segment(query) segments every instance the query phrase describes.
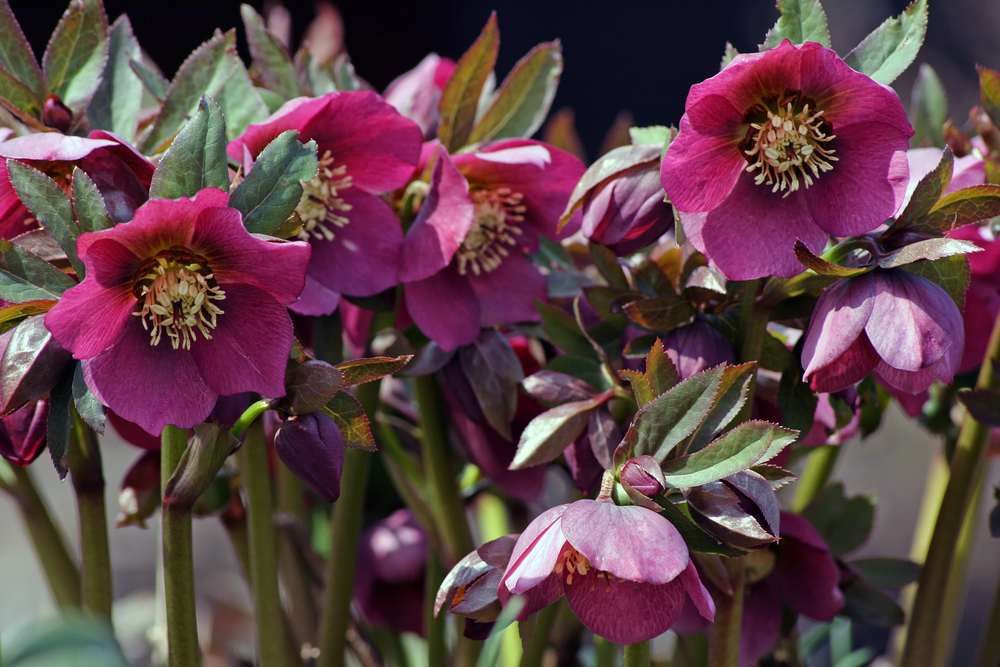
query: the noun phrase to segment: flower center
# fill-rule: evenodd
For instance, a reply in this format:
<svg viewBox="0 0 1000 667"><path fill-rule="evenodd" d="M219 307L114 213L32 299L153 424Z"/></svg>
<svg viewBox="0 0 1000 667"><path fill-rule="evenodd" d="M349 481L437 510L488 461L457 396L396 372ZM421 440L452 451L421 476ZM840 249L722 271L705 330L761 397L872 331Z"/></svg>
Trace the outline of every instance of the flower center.
<svg viewBox="0 0 1000 667"><path fill-rule="evenodd" d="M567 543L564 547L557 560L553 570L557 574L564 579L567 584L572 584L575 575L579 577L585 576L591 569L595 569L588 559Z"/></svg>
<svg viewBox="0 0 1000 667"><path fill-rule="evenodd" d="M499 188L495 190L475 190L470 193L475 204L474 221L472 227L456 253L458 261L458 270L461 275L466 275L469 269L477 276L484 272L489 272L499 267L505 257L509 255L508 246L516 245L515 235L519 235L523 232L515 223L523 222L526 208L522 203L523 197L522 193L514 193L508 188Z"/></svg>
<svg viewBox="0 0 1000 667"><path fill-rule="evenodd" d="M307 241L311 238L332 241L336 236L330 227L343 228L350 221L340 213L352 210L352 206L338 196L338 192L352 186L352 177L346 174L346 164L333 168L334 159L328 149L319 162L319 168L316 177L308 183L303 185L303 193L296 210L303 224L302 228L298 235L301 239Z"/></svg>
<svg viewBox="0 0 1000 667"><path fill-rule="evenodd" d="M783 96L773 95L763 98L761 104L754 105L744 114L743 121L750 126L739 147L748 163L747 172L756 172L755 184L772 186L772 192L782 191L785 198L792 192L811 186L821 173L831 170L838 159L827 143L836 137L832 133L833 127L823 116L824 111L816 108L816 103L798 91L786 91Z"/></svg>
<svg viewBox="0 0 1000 667"><path fill-rule="evenodd" d="M225 297L225 293L214 280L213 274L204 259L183 248L175 248L160 253L143 264L137 272L132 291L139 300L138 309L132 314L141 318L144 329L151 332L151 345L157 346L165 332L174 348L190 349L197 330L207 340L211 339L210 330L216 328L217 316L224 313L213 301L222 301Z"/></svg>

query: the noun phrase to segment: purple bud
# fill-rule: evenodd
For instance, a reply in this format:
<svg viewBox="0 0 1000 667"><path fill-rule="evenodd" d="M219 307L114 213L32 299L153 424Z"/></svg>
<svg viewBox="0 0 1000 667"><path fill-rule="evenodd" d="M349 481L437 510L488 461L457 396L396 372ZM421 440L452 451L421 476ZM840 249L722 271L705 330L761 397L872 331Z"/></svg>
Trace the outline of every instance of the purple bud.
<svg viewBox="0 0 1000 667"><path fill-rule="evenodd" d="M629 459L622 468L620 474L620 480L647 497L653 497L660 494L664 489L666 485L662 471L656 460L649 454Z"/></svg>
<svg viewBox="0 0 1000 667"><path fill-rule="evenodd" d="M36 459L44 448L47 440L48 401L41 400L23 407L0 420L0 456L10 462L20 466L26 466Z"/></svg>
<svg viewBox="0 0 1000 667"><path fill-rule="evenodd" d="M68 133L72 124L73 114L71 109L65 105L59 97L51 93L47 95L43 104L42 118L43 123L47 126L55 129L65 134Z"/></svg>
<svg viewBox="0 0 1000 667"><path fill-rule="evenodd" d="M682 380L714 366L724 363L736 364L736 354L728 339L706 322L696 321L690 324L673 329L662 340L663 347L680 374Z"/></svg>
<svg viewBox="0 0 1000 667"><path fill-rule="evenodd" d="M384 99L404 116L414 121L420 128L425 138L429 139L433 137L440 120L439 104L442 93L456 66L455 61L430 53L414 69L398 77L389 84L384 93Z"/></svg>
<svg viewBox="0 0 1000 667"><path fill-rule="evenodd" d="M340 492L340 480L344 457L344 441L339 429L333 420L323 412L315 412L293 417L285 421L275 437L275 451L288 468L314 492L328 502L336 501Z"/></svg>

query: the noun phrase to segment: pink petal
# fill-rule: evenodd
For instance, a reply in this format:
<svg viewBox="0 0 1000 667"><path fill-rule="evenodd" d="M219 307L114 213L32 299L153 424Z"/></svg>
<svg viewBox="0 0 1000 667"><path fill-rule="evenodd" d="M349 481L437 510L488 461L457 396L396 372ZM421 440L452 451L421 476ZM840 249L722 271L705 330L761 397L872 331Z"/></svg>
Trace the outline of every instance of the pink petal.
<svg viewBox="0 0 1000 667"><path fill-rule="evenodd" d="M883 363L869 341L867 334L862 333L842 355L826 366L811 371L804 376L804 380L810 382L810 387L814 392L829 393L845 389L862 380L879 365Z"/></svg>
<svg viewBox="0 0 1000 667"><path fill-rule="evenodd" d="M780 633L782 614L781 600L773 578L767 578L746 588L740 632L740 650L739 663L740 667L752 667L757 664L759 659L769 652L774 646Z"/></svg>
<svg viewBox="0 0 1000 667"><path fill-rule="evenodd" d="M495 270L476 276L470 271L465 277L474 292L479 305L480 316L479 323L482 327L489 327L531 321L539 321L540 317L534 306L534 300L547 301L547 291L545 278L528 258L516 250L512 251Z"/></svg>
<svg viewBox="0 0 1000 667"><path fill-rule="evenodd" d="M569 506L559 505L544 512L534 519L518 539L500 585L500 589L506 588L511 594L522 594L551 576L557 560L566 541L561 528L561 518Z"/></svg>
<svg viewBox="0 0 1000 667"><path fill-rule="evenodd" d="M0 143L0 157L22 160L73 161L81 159L97 149L116 145L115 141L100 139L91 139L80 137L64 135L57 132L44 132L14 138Z"/></svg>
<svg viewBox="0 0 1000 667"><path fill-rule="evenodd" d="M300 315L313 316L327 315L333 313L341 302L341 296L338 292L328 289L314 278L307 274L305 278L305 285L297 301L289 306L290 310Z"/></svg>
<svg viewBox="0 0 1000 667"><path fill-rule="evenodd" d="M962 358L959 365L959 373L971 370L981 365L987 349L991 332L989 326L984 323L993 322L1000 311L1000 297L997 293L997 288L973 276L966 294L963 324L965 332L965 342Z"/></svg>
<svg viewBox="0 0 1000 667"><path fill-rule="evenodd" d="M705 619L709 621L714 621L716 610L715 603L711 595L700 579L696 568L693 561L689 561L688 565L685 569L678 577L698 613Z"/></svg>
<svg viewBox="0 0 1000 667"><path fill-rule="evenodd" d="M573 583L565 585L567 600L571 609L584 626L599 636L618 644L629 645L652 639L669 629L680 615L687 597L680 581L674 581L659 585L620 580L613 577L599 576L596 570L591 569L585 576L574 575Z"/></svg>
<svg viewBox="0 0 1000 667"><path fill-rule="evenodd" d="M448 352L462 345L468 344L475 340L480 330L480 308L475 294L465 277L459 275L455 267L451 265L436 274L424 280L404 284L406 307L413 320L424 334L434 340L443 351Z"/></svg>
<svg viewBox="0 0 1000 667"><path fill-rule="evenodd" d="M929 368L916 371L907 371L894 368L884 361L880 361L875 369L877 376L881 383L892 389L909 394L919 394L929 388L936 378L931 373ZM920 401L921 408L925 401ZM949 383L950 379L944 382Z"/></svg>
<svg viewBox="0 0 1000 667"><path fill-rule="evenodd" d="M826 289L818 301L811 317L803 348L802 359L806 379L821 369L831 365L846 353L856 342L863 332L872 312L874 302L875 286L874 279L869 273L855 278L838 281Z"/></svg>
<svg viewBox="0 0 1000 667"><path fill-rule="evenodd" d="M562 579L554 572L539 583L527 590L519 594L524 601L524 605L517 617L517 621L525 621L533 613L550 605L563 596L564 592L564 585ZM508 601L513 595L504 583L500 583L497 590L497 596L502 605L506 605Z"/></svg>

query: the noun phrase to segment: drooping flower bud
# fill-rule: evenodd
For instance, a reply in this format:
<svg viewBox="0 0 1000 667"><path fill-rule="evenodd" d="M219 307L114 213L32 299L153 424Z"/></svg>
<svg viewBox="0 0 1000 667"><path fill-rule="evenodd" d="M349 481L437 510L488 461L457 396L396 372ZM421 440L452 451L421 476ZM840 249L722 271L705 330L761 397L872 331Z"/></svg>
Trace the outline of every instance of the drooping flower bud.
<svg viewBox="0 0 1000 667"><path fill-rule="evenodd" d="M47 437L48 401L40 400L23 407L0 420L0 456L12 463L25 467L38 457L46 445Z"/></svg>
<svg viewBox="0 0 1000 667"><path fill-rule="evenodd" d="M73 114L71 109L65 105L57 95L51 93L46 96L43 104L42 115L42 120L44 124L65 134L68 133L72 124Z"/></svg>
<svg viewBox="0 0 1000 667"><path fill-rule="evenodd" d="M627 483L633 489L646 496L653 497L660 494L664 489L666 485L662 470L656 460L652 456L644 455L628 460L622 468L620 474L620 479L623 483Z"/></svg>
<svg viewBox="0 0 1000 667"><path fill-rule="evenodd" d="M425 139L433 138L440 120L439 102L444 89L455 69L457 63L431 52L416 67L393 80L386 89L383 98L404 116L414 121L420 128Z"/></svg>
<svg viewBox="0 0 1000 667"><path fill-rule="evenodd" d="M713 327L702 321L696 321L690 324L673 329L662 340L663 347L680 374L682 380L721 363L736 364L736 354L729 341Z"/></svg>
<svg viewBox="0 0 1000 667"><path fill-rule="evenodd" d="M328 502L336 501L340 492L340 480L344 457L344 440L335 422L323 412L314 412L295 416L285 421L275 437L275 448L278 455L288 468L314 492Z"/></svg>

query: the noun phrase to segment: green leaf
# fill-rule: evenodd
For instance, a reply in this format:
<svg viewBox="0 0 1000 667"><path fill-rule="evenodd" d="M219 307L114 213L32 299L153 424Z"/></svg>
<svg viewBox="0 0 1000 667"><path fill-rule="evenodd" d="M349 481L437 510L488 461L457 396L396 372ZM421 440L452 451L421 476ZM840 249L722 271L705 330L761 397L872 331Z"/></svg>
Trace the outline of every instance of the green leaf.
<svg viewBox="0 0 1000 667"><path fill-rule="evenodd" d="M616 299L627 293L621 288L602 285L584 285L582 291L587 302L601 319L614 325L619 329L625 329L629 324L628 320L614 301ZM638 300L642 295L635 295ZM592 248L599 244L591 244Z"/></svg>
<svg viewBox="0 0 1000 667"><path fill-rule="evenodd" d="M184 126L159 162L154 172L150 188L150 198L177 199L183 197L193 197L204 188L213 187L228 191L229 187L228 160L226 153L226 128L223 113L215 101L203 95L196 113Z"/></svg>
<svg viewBox="0 0 1000 667"><path fill-rule="evenodd" d="M968 259L965 255L955 255L932 261L924 260L905 265L902 269L925 278L941 287L955 302L960 311L964 311L965 299L965 294L969 284L970 274L970 267Z"/></svg>
<svg viewBox="0 0 1000 667"><path fill-rule="evenodd" d="M237 209L243 214L244 224L251 233L273 234L291 216L302 197L302 183L307 183L315 177L318 167L316 144L313 140L304 145L297 141L298 131L289 130L280 134L265 147L258 157L249 173L233 192L228 205Z"/></svg>
<svg viewBox="0 0 1000 667"><path fill-rule="evenodd" d="M898 589L916 581L919 577L921 568L918 564L906 559L887 557L870 557L852 560L848 564L858 571L869 585L878 588L885 588Z"/></svg>
<svg viewBox="0 0 1000 667"><path fill-rule="evenodd" d="M12 11L8 0L0 0L0 66L9 73L28 89L40 106L41 99L45 93L42 70L39 66L31 47Z"/></svg>
<svg viewBox="0 0 1000 667"><path fill-rule="evenodd" d="M26 86L4 68L0 66L0 97L24 112L34 117L40 116L42 104L38 97Z"/></svg>
<svg viewBox="0 0 1000 667"><path fill-rule="evenodd" d="M749 421L739 425L698 452L666 463L662 469L667 483L676 488L685 488L703 485L747 469L762 460L770 450L776 434L782 431L790 432L774 424L760 421Z"/></svg>
<svg viewBox="0 0 1000 667"><path fill-rule="evenodd" d="M879 262L879 266L886 269L898 267L922 260L935 260L956 255L964 255L982 251L982 249L973 242L944 237L927 239L906 245L884 257Z"/></svg>
<svg viewBox="0 0 1000 667"><path fill-rule="evenodd" d="M505 336L495 329L489 328L482 331L474 342L459 348L458 355L462 370L469 382L478 404L490 426L509 442L512 438L511 425L517 409L519 383L525 378L519 359Z"/></svg>
<svg viewBox="0 0 1000 667"><path fill-rule="evenodd" d="M637 324L649 330L668 331L689 321L696 313L688 298L676 295L665 295L633 302L625 305L623 309L628 317Z"/></svg>
<svg viewBox="0 0 1000 667"><path fill-rule="evenodd" d="M79 362L74 362L74 368L72 386L73 397L77 412L86 423L98 433L103 435L105 431L106 417L106 407L95 397L86 384L84 377L82 366Z"/></svg>
<svg viewBox="0 0 1000 667"><path fill-rule="evenodd" d="M603 278L607 281L609 286L625 290L631 289L622 267L618 262L618 258L612 250L599 244L594 243L590 243L589 248L590 254L595 266Z"/></svg>
<svg viewBox="0 0 1000 667"><path fill-rule="evenodd" d="M941 198L950 183L953 174L954 158L950 147L945 147L938 165L930 172L920 179L907 205L897 219L882 236L886 238L901 229L916 227L925 219Z"/></svg>
<svg viewBox="0 0 1000 667"><path fill-rule="evenodd" d="M661 147L671 136L672 132L670 127L655 125L657 126L637 127L633 127L629 128L629 134L633 145L655 144Z"/></svg>
<svg viewBox="0 0 1000 667"><path fill-rule="evenodd" d="M87 110L87 116L92 129L101 129L113 132L129 142L133 142L136 136L139 110L142 102L143 83L130 64L131 60L141 60L141 51L128 18L124 13L112 25L109 34L108 58L101 81Z"/></svg>
<svg viewBox="0 0 1000 667"><path fill-rule="evenodd" d="M561 455L564 449L574 442L586 429L590 413L610 397L603 394L589 400L569 402L551 409L532 419L522 433L510 469L517 470L550 462Z"/></svg>
<svg viewBox="0 0 1000 667"><path fill-rule="evenodd" d="M32 167L13 159L7 159L7 165L10 181L20 199L38 220L46 230L50 232L65 252L78 276L83 279L85 275L85 269L76 252L76 241L82 231L74 219L70 202L64 191L51 178Z"/></svg>
<svg viewBox="0 0 1000 667"><path fill-rule="evenodd" d="M914 0L899 17L889 18L862 40L844 59L847 64L857 71L867 75L880 84L889 85L913 62L924 40L927 26L927 0Z"/></svg>
<svg viewBox="0 0 1000 667"><path fill-rule="evenodd" d="M219 104L226 121L227 139L232 140L243 134L251 123L259 123L266 119L270 112L259 91L254 85L242 61L238 59L236 68L233 74L215 97L215 101Z"/></svg>
<svg viewBox="0 0 1000 667"><path fill-rule="evenodd" d="M546 365L545 370L563 373L581 379L597 389L606 389L610 388L608 380L602 370L602 364L595 357L587 358L566 354L555 357Z"/></svg>
<svg viewBox="0 0 1000 667"><path fill-rule="evenodd" d="M948 117L948 101L946 91L939 77L930 65L922 63L912 90L911 103L911 122L915 131L910 143L911 147L927 145L944 148L945 144L942 129Z"/></svg>
<svg viewBox="0 0 1000 667"><path fill-rule="evenodd" d="M92 232L110 228L114 225L107 212L103 198L91 178L80 167L75 167L72 176L72 202L75 215L82 232Z"/></svg>
<svg viewBox="0 0 1000 667"><path fill-rule="evenodd" d="M868 269L860 268L845 268L830 262L812 253L804 243L797 238L794 245L794 250L797 260L809 269L822 276L833 277L850 277L863 273Z"/></svg>
<svg viewBox="0 0 1000 667"><path fill-rule="evenodd" d="M891 597L867 585L864 581L857 579L842 590L845 600L841 614L857 622L887 628L902 624L905 620L905 614L897 602ZM872 656L867 655L859 662L852 664L857 665L865 665Z"/></svg>
<svg viewBox="0 0 1000 667"><path fill-rule="evenodd" d="M512 596L495 622L488 638L484 643L482 652L476 663L476 667L495 667L499 657L505 631L514 621L524 605L524 599L519 596Z"/></svg>
<svg viewBox="0 0 1000 667"><path fill-rule="evenodd" d="M42 60L44 75L48 91L55 94L77 115L84 111L98 88L108 55L108 27L107 18L101 0L74 0L62 16L47 46Z"/></svg>
<svg viewBox="0 0 1000 667"><path fill-rule="evenodd" d="M194 429L194 434L180 459L174 472L166 482L163 489L163 504L183 508L191 508L212 482L230 454L240 445L239 440L217 422L198 424Z"/></svg>
<svg viewBox="0 0 1000 667"><path fill-rule="evenodd" d="M41 258L4 239L0 239L0 298L14 303L51 299L58 300L65 291L77 284L72 278Z"/></svg>
<svg viewBox="0 0 1000 667"><path fill-rule="evenodd" d="M304 92L293 62L285 47L265 26L263 19L250 5L242 4L240 10L253 63L265 87L286 100L302 96Z"/></svg>
<svg viewBox="0 0 1000 667"><path fill-rule="evenodd" d="M171 83L165 79L157 72L140 61L135 59L129 59L129 66L140 79L145 89L155 98L161 102L165 99Z"/></svg>
<svg viewBox="0 0 1000 667"><path fill-rule="evenodd" d="M357 359L336 365L344 374L343 386L348 387L373 381L394 373L403 368L414 357L410 355L403 355L395 358L389 357L378 357Z"/></svg>
<svg viewBox="0 0 1000 667"><path fill-rule="evenodd" d="M678 384L680 376L672 361L666 354L661 340L657 338L646 357L646 369L644 373L628 370L623 370L619 372L622 378L627 380L631 383L637 404L641 408Z"/></svg>
<svg viewBox="0 0 1000 667"><path fill-rule="evenodd" d="M685 451L696 452L705 447L736 418L747 398L751 381L754 376L755 364L750 362L735 366L726 366L723 371L720 384L713 407L708 415L690 439Z"/></svg>
<svg viewBox="0 0 1000 667"><path fill-rule="evenodd" d="M548 305L536 300L535 306L541 317L542 325L549 341L569 355L597 359L596 352L590 342L581 330L575 319L561 309Z"/></svg>
<svg viewBox="0 0 1000 667"><path fill-rule="evenodd" d="M73 373L68 373L49 391L49 413L47 423L47 445L55 468L61 481L68 475L68 456L70 432L72 428L72 417L70 411L73 399L72 389Z"/></svg>
<svg viewBox="0 0 1000 667"><path fill-rule="evenodd" d="M976 65L980 80L980 103L994 125L1000 126L1000 72Z"/></svg>
<svg viewBox="0 0 1000 667"><path fill-rule="evenodd" d="M801 354L804 342L804 336L797 344L791 356L790 363L782 373L778 389L777 406L782 416L782 424L800 432L800 438L808 434L814 423L814 418L818 399L807 383L803 381L803 369L801 365Z"/></svg>
<svg viewBox="0 0 1000 667"><path fill-rule="evenodd" d="M860 547L868 538L873 526L876 501L874 497L859 495L849 499L845 496L843 484L838 481L823 490L801 514L817 529L829 546L831 554L837 557L843 556Z"/></svg>
<svg viewBox="0 0 1000 667"><path fill-rule="evenodd" d="M495 64L499 42L499 36L495 11L490 17L480 36L459 61L453 74L443 91L440 103L441 120L438 130L438 136L441 142L451 154L467 144L473 129L477 107L482 90Z"/></svg>
<svg viewBox="0 0 1000 667"><path fill-rule="evenodd" d="M989 219L1000 215L1000 185L983 184L955 191L943 196L934 206L927 216L913 227L920 230L932 230L938 233L944 233L961 226Z"/></svg>
<svg viewBox="0 0 1000 667"><path fill-rule="evenodd" d="M724 70L732 61L736 56L740 55L739 51L729 42L727 42L725 48L723 56L720 63L720 71Z"/></svg>
<svg viewBox="0 0 1000 667"><path fill-rule="evenodd" d="M369 420L360 402L348 393L341 391L336 394L323 410L337 425L340 430L346 447L354 449L360 449L368 451L375 451L376 447L370 426Z"/></svg>
<svg viewBox="0 0 1000 667"><path fill-rule="evenodd" d="M777 7L780 12L781 16L775 25L767 34L764 42L761 46L761 51L777 47L784 39L790 40L792 44L801 44L805 42L817 42L827 48L831 48L831 44L826 15L819 0L777 0Z"/></svg>
<svg viewBox="0 0 1000 667"><path fill-rule="evenodd" d="M93 618L71 615L64 615L33 622L10 637L5 633L4 642L4 667L88 667L128 667L128 663L108 624Z"/></svg>
<svg viewBox="0 0 1000 667"><path fill-rule="evenodd" d="M510 138L529 138L538 130L547 115L553 101L563 67L561 43L557 41L538 45L516 64L499 89L491 105L476 124L469 138L469 143Z"/></svg>
<svg viewBox="0 0 1000 667"><path fill-rule="evenodd" d="M732 548L713 537L699 527L680 506L686 506L686 502L675 504L664 496L658 496L652 499L663 509L661 515L673 524L684 540L689 550L696 552L722 555L727 556L737 556L743 553Z"/></svg>
<svg viewBox="0 0 1000 667"><path fill-rule="evenodd" d="M203 43L191 53L178 70L166 94L162 108L151 130L142 142L141 149L144 154L154 154L162 151L181 127L197 110L202 96L215 97L237 69L236 37L234 29L224 33L218 32L209 40Z"/></svg>

